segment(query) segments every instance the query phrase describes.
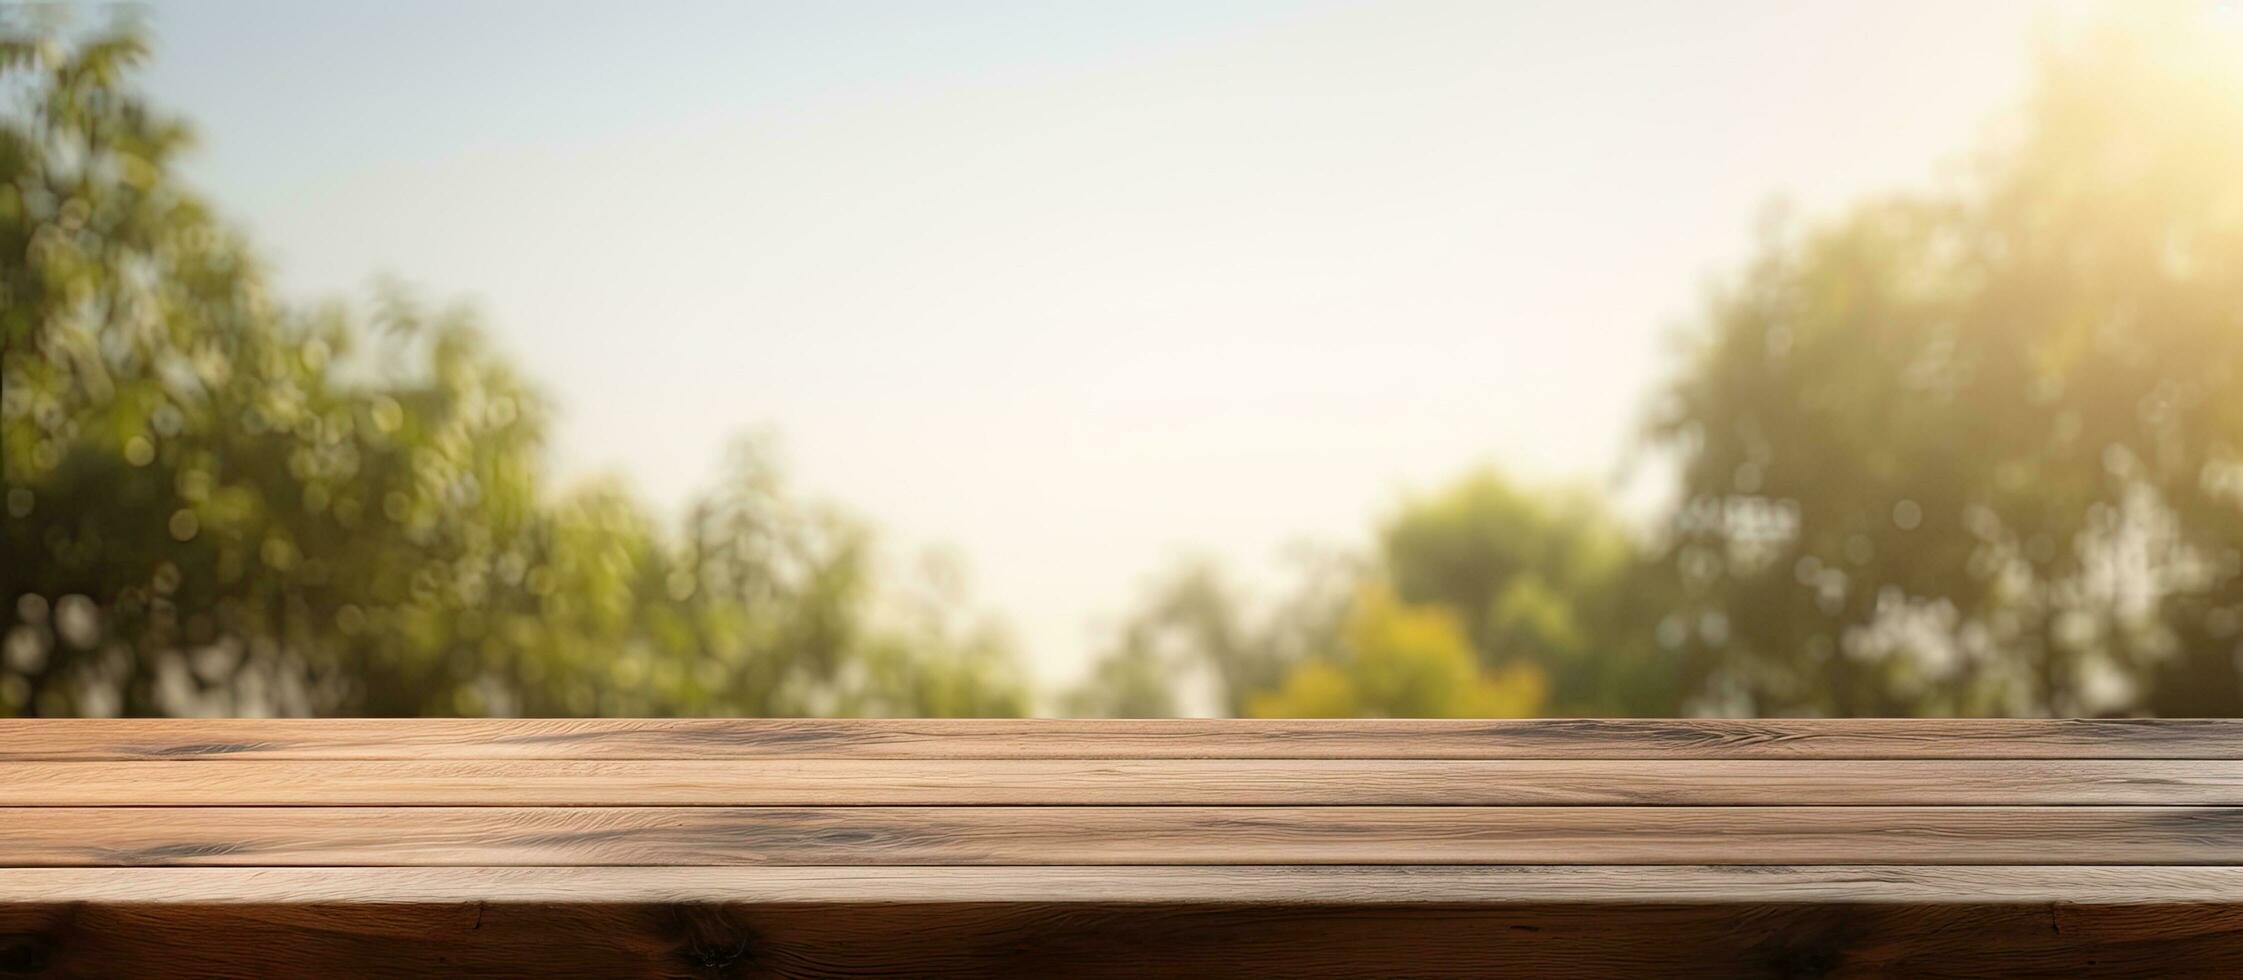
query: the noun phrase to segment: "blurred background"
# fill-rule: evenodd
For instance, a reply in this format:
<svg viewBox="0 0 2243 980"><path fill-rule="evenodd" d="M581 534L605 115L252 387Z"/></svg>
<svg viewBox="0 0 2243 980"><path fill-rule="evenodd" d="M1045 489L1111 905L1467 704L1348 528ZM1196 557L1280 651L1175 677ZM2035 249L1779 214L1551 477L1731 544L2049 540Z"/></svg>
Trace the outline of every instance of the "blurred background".
<svg viewBox="0 0 2243 980"><path fill-rule="evenodd" d="M0 7L0 459L0 715L1915 716L2243 715L2243 2L1234 3L208 4Z"/></svg>

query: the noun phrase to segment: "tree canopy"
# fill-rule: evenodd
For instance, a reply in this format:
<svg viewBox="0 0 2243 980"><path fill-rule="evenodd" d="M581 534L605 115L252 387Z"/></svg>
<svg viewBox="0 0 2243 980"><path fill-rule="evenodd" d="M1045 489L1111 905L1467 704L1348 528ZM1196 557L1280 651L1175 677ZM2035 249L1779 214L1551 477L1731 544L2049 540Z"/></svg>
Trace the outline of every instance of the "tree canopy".
<svg viewBox="0 0 2243 980"><path fill-rule="evenodd" d="M2243 45L2209 5L2126 6L2045 48L2028 97L1951 180L1770 227L1756 257L1726 278L1689 324L1645 422L1645 456L1675 465L1672 503L1647 519L1623 519L1594 490L1531 486L1488 467L1406 500L1368 527L1370 547L1311 560L1290 586L1260 595L1214 564L1190 562L1157 577L1060 708L1102 715L1840 715L2243 714ZM191 134L131 84L148 44L130 25L68 37L43 15L11 12L0 47L0 339L0 714L1017 714L1032 706L1006 637L943 571L898 576L864 521L791 489L768 444L745 441L711 489L667 521L614 483L559 487L545 473L548 401L478 330L474 315L383 284L365 304L279 298L253 248L176 176Z"/></svg>
<svg viewBox="0 0 2243 980"><path fill-rule="evenodd" d="M2023 113L1955 186L1868 202L1825 224L1784 229L1714 303L1651 431L1682 459L1682 489L1669 552L1705 709L1745 713L1960 714L2243 711L2237 653L2243 618L2243 199L2243 62L2233 36L2198 21L2210 11L2165 7L2119 14L2080 38L2048 50Z"/></svg>
<svg viewBox="0 0 2243 980"><path fill-rule="evenodd" d="M1527 488L1485 471L1406 504L1382 529L1360 576L1408 605L1444 609L1461 640L1417 641L1416 650L1468 648L1484 673L1530 663L1545 677L1548 699L1509 707L1567 714L1912 715L2243 714L2243 45L2209 5L2115 6L2090 27L2045 47L2027 101L1994 132L1965 175L1942 186L1870 199L1831 217L1780 223L1681 336L1682 353L1646 424L1648 455L1679 467L1675 502L1645 527L1623 528L1593 495ZM1347 667L1368 658L1365 638L1325 629L1321 645L1267 650L1245 684L1268 690L1294 660L1283 698L1245 692L1242 707L1393 709ZM1205 589L1198 607L1149 604L1123 634L1206 636L1179 656L1225 665L1240 660L1227 632L1178 628L1237 619ZM1304 589L1306 623L1346 621L1346 591Z"/></svg>
<svg viewBox="0 0 2243 980"><path fill-rule="evenodd" d="M254 254L174 172L190 132L129 85L148 45L128 24L72 41L45 24L12 24L0 50L11 107L0 127L0 343L5 507L0 714L1009 714L1028 707L1001 632L960 618L961 597L883 586L866 528L833 508L792 494L765 450L749 444L673 531L618 487L597 485L554 493L544 475L546 401L483 341L468 312L430 308L401 287L385 287L369 311L277 299Z"/></svg>

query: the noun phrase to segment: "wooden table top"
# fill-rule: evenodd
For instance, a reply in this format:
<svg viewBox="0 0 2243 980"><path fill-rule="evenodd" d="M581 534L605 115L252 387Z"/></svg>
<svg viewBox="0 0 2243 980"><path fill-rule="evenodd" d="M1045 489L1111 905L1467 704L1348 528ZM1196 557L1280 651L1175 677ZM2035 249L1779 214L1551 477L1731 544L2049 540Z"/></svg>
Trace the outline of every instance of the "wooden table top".
<svg viewBox="0 0 2243 980"><path fill-rule="evenodd" d="M441 959L397 959L403 965L559 968L553 952L595 934L590 960L612 975L698 975L709 930L739 948L718 972L981 971L1126 949L1148 966L1195 973L1246 964L1313 974L1334 963L1374 972L1408 947L1414 972L1561 972L1592 963L1648 967L1690 949L1725 976L1784 969L1800 949L1852 967L1971 963L2013 974L2034 963L2075 966L2083 954L2185 975L2189 963L2243 967L2243 722L2196 720L1681 721L0 720L0 975L11 954L44 974L199 949L213 974L247 965L377 973L403 937L447 937ZM210 943L211 930L269 937L278 960L252 958L256 944ZM1187 939L1145 944L1155 925Z"/></svg>

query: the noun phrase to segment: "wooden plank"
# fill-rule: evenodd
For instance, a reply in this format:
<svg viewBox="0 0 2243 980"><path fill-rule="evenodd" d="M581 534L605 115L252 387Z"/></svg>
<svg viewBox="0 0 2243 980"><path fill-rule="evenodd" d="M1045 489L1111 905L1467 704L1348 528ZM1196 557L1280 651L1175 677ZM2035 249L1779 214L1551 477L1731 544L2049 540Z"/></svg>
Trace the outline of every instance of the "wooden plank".
<svg viewBox="0 0 2243 980"><path fill-rule="evenodd" d="M2064 720L1290 720L923 720L893 721L778 719L392 720L0 719L0 761L85 761L261 759L732 759L786 757L897 759L1096 758L1767 759L2057 759L2243 759L2243 720L2068 719Z"/></svg>
<svg viewBox="0 0 2243 980"><path fill-rule="evenodd" d="M450 905L330 906L59 905L0 908L0 962L16 973L56 977L375 976L838 977L885 976L1246 977L1409 976L1432 977L2070 977L2092 975L2229 978L2243 973L2243 909L2232 905L2066 906L1581 905L1284 907L1165 905L874 904L834 906L537 905L471 903Z"/></svg>
<svg viewBox="0 0 2243 980"><path fill-rule="evenodd" d="M237 761L227 765L185 766L162 762L84 763L0 763L0 799L16 806L292 805L619 806L678 805L1950 805L2243 805L2243 762L2220 760L1734 760L839 760L688 761Z"/></svg>
<svg viewBox="0 0 2243 980"><path fill-rule="evenodd" d="M0 903L197 904L685 903L804 904L956 903L1221 904L1544 904L1564 902L1631 904L2002 904L2063 902L2072 906L2243 902L2243 867L2215 866L1411 866L1338 866L747 867L646 867L0 868Z"/></svg>
<svg viewBox="0 0 2243 980"><path fill-rule="evenodd" d="M2243 809L2212 807L980 807L731 808L287 807L111 808L0 808L0 866L635 865L1462 864L2243 864Z"/></svg>

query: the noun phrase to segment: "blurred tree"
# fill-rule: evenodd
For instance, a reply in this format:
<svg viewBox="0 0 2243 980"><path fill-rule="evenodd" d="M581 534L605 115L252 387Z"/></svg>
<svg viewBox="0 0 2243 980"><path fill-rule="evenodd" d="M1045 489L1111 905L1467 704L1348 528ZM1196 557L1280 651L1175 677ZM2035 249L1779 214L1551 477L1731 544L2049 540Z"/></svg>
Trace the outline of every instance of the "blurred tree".
<svg viewBox="0 0 2243 980"><path fill-rule="evenodd" d="M1140 718L1174 717L1181 714L1176 681L1171 665L1151 647L1124 641L1122 645L1095 658L1088 676L1062 697L1063 712L1072 717Z"/></svg>
<svg viewBox="0 0 2243 980"><path fill-rule="evenodd" d="M1386 587L1367 585L1355 599L1342 632L1340 648L1331 655L1312 658L1293 666L1277 689L1249 694L1248 713L1258 717L1519 717L1539 713L1548 687L1542 669L1526 661L1513 661L1491 670L1482 667L1456 612L1443 606L1405 606Z"/></svg>
<svg viewBox="0 0 2243 980"><path fill-rule="evenodd" d="M1068 706L1078 714L1145 716L1178 713L1178 691L1202 679L1213 692L1211 708L1229 714L1449 715L1470 705L1512 716L1554 710L1582 714L1663 713L1675 704L1676 660L1654 642L1656 620L1667 612L1655 571L1591 495L1530 493L1488 470L1468 475L1437 494L1407 502L1379 534L1381 547L1371 561L1333 557L1310 563L1281 603L1256 615L1247 596L1206 562L1189 563L1171 574L1121 627L1114 643Z"/></svg>
<svg viewBox="0 0 2243 980"><path fill-rule="evenodd" d="M1227 579L1219 567L1204 560L1187 561L1157 581L1144 600L1119 626L1112 646L1094 661L1090 678L1064 701L1071 714L1114 717L1153 717L1173 715L1188 708L1233 716L1246 714L1251 696L1277 686L1297 664L1335 649L1352 584L1361 575L1352 562L1330 556L1316 556L1303 563L1301 578L1286 598L1272 608L1255 611L1245 591ZM1187 704L1204 692L1206 704Z"/></svg>
<svg viewBox="0 0 2243 980"><path fill-rule="evenodd" d="M1591 496L1530 491L1485 472L1400 508L1367 558L1317 562L1274 606L1260 606L1210 565L1190 564L1155 585L1066 707L1080 714L1949 714L2082 713L2243 714L2243 34L2203 4L2128 8L2047 52L2031 100L1966 179L1932 192L1883 198L1818 225L1774 224L1759 258L1713 300L1648 431L1681 465L1679 501L1655 549L1642 549ZM545 402L482 342L471 318L385 286L368 312L275 303L250 250L171 176L188 134L126 84L146 47L129 26L66 41L45 8L8 8L0 46L0 195L0 713L1013 714L1028 707L1000 630L955 618L963 593L942 568L895 588L860 522L789 492L768 451L749 443L674 532L613 485L551 495L543 479Z"/></svg>
<svg viewBox="0 0 2243 980"><path fill-rule="evenodd" d="M15 98L0 126L0 449L5 478L0 598L0 714L609 714L746 713L1019 714L1028 706L1001 633L951 624L956 596L898 611L871 580L876 562L862 526L790 496L764 452L746 449L716 491L692 507L682 537L666 535L619 489L596 486L550 501L541 486L545 405L457 311L428 311L398 288L383 288L370 318L333 306L299 310L273 302L254 258L171 173L188 133L126 84L147 46L129 23L72 43L45 9L8 11L0 44L0 95Z"/></svg>
<svg viewBox="0 0 2243 980"><path fill-rule="evenodd" d="M1531 491L1510 483L1494 470L1481 470L1432 496L1408 502L1381 533L1381 565L1403 602L1453 609L1483 668L1494 670L1509 664L1531 664L1548 677L1551 712L1579 715L1672 714L1678 691L1677 658L1655 643L1657 623L1668 611L1662 579L1594 494Z"/></svg>
<svg viewBox="0 0 2243 980"><path fill-rule="evenodd" d="M1668 564L1683 601L1665 639L1690 651L1695 709L1750 714L2243 713L2243 42L2208 4L2114 7L2112 19L2046 52L2031 102L1970 178L1951 190L1874 201L1825 226L1774 232L1756 264L1717 298L1651 431L1684 462Z"/></svg>

